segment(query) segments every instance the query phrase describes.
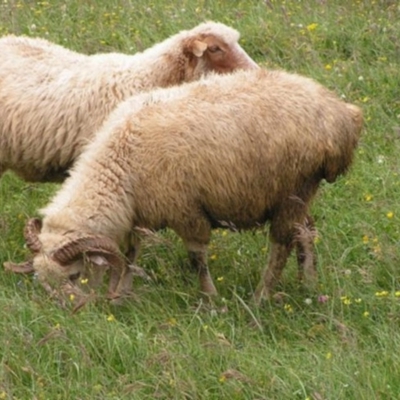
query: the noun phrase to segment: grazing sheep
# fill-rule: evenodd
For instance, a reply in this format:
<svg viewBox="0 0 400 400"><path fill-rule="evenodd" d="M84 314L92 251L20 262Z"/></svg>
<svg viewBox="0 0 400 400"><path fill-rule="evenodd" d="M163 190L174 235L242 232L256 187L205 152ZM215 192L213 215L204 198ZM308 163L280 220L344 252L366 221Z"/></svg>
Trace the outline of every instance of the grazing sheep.
<svg viewBox="0 0 400 400"><path fill-rule="evenodd" d="M88 56L71 51L42 39L10 36L3 37L0 42L0 177L8 168L27 181L61 181L66 177L66 173L87 142L99 128L117 104L134 94L159 87L167 87L198 79L209 72L226 73L238 69L259 68L238 44L239 32L221 23L206 22L188 31L183 31L141 53L130 55L113 53Z"/></svg>
<svg viewBox="0 0 400 400"><path fill-rule="evenodd" d="M49 205L43 211L43 228L39 220L29 220L25 232L27 243L35 256L25 264L26 271L35 270L39 279L50 290L88 272L82 259L89 261L89 266L111 267L109 291L117 296L130 291L132 273L123 260L118 247L127 247L127 237L133 233L134 241L131 248L131 262L135 263L141 229L157 230L166 227L172 228L183 240L188 250L191 263L199 275L201 290L208 294L215 294L216 290L208 270L206 256L211 230L216 227L255 228L269 221L271 248L268 266L255 293L256 302L268 298L283 269L300 226L313 225L307 214L309 205L323 179L332 182L350 166L362 127L362 113L358 107L345 103L328 90L310 79L281 71L241 71L225 76L211 76L207 79L173 88L160 90L130 98L116 109L72 169L71 175ZM9 262L6 267L12 270L25 269Z"/></svg>

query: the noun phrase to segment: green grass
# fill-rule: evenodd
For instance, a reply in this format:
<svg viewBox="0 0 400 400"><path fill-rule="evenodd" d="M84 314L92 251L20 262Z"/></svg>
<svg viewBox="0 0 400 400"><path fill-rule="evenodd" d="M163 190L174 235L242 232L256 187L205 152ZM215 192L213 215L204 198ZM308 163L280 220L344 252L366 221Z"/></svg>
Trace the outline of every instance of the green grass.
<svg viewBox="0 0 400 400"><path fill-rule="evenodd" d="M217 20L241 30L243 47L258 62L268 68L283 68L310 76L363 108L366 122L352 171L332 185L323 185L312 207L319 233L317 245L319 284L318 291L308 292L296 283L296 264L291 258L279 289L283 293L281 301L255 309L249 301L267 257L266 236L264 231L242 234L215 232L210 249L210 267L221 295L217 307L228 306L224 314L203 306L199 297L197 279L186 272L187 260L183 245L172 232L159 234L160 240L146 244L139 263L154 274L154 283L135 282L138 300L121 307L114 307L105 301L90 304L76 315L58 308L32 279L0 272L0 399L330 399L400 399L400 261L399 244L400 196L399 165L400 114L400 9L397 1L311 1L212 1L146 2L142 0L40 1L0 0L0 35L10 33L44 37L75 50L87 53L118 51L133 53L208 19ZM37 209L46 204L58 186L24 183L9 172L0 181L0 264L9 259L20 261L27 255L21 230L27 217L37 215ZM318 302L318 295L330 296L326 302Z"/></svg>

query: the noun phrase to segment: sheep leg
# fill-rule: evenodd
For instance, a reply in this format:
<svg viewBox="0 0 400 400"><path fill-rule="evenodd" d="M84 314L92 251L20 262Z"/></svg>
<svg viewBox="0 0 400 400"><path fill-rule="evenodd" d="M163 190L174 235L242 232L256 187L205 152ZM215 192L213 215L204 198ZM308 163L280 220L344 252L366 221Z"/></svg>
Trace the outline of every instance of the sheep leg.
<svg viewBox="0 0 400 400"><path fill-rule="evenodd" d="M270 299L272 291L276 284L280 278L291 250L291 244L285 244L279 243L272 241L271 250L270 256L267 268L264 270L262 278L256 290L254 295L254 299L257 305L259 305L263 299Z"/></svg>
<svg viewBox="0 0 400 400"><path fill-rule="evenodd" d="M213 282L207 263L207 245L203 245L191 243L186 244L191 265L194 270L198 274L200 285L200 291L208 296L216 296L218 293L216 288Z"/></svg>
<svg viewBox="0 0 400 400"><path fill-rule="evenodd" d="M317 279L316 259L314 249L315 226L313 218L308 214L305 219L304 224L298 227L298 231L296 239L296 254L298 266L298 280L305 282L306 286L311 287L315 286Z"/></svg>
<svg viewBox="0 0 400 400"><path fill-rule="evenodd" d="M132 287L133 280L133 276L138 275L138 271L142 269L136 266L136 262L139 255L140 245L140 240L137 238L135 238L126 254L128 262L125 267L122 274L119 278L119 280L114 288L115 296L118 297L131 294L133 292Z"/></svg>

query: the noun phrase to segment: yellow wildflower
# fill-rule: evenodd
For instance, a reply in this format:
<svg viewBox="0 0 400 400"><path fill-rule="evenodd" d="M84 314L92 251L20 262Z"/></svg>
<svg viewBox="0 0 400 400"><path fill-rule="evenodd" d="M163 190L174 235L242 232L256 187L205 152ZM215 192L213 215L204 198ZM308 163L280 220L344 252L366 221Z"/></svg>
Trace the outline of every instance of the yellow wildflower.
<svg viewBox="0 0 400 400"><path fill-rule="evenodd" d="M330 352L328 352L325 357L326 357L327 361L328 360L332 358L332 353Z"/></svg>
<svg viewBox="0 0 400 400"><path fill-rule="evenodd" d="M112 314L111 314L107 317L107 321L111 322L115 321L115 316Z"/></svg>
<svg viewBox="0 0 400 400"><path fill-rule="evenodd" d="M388 291L379 291L381 292L376 292L375 295L377 297L387 297L389 293Z"/></svg>
<svg viewBox="0 0 400 400"><path fill-rule="evenodd" d="M369 317L370 313L368 311L364 311L363 316L364 317L366 318Z"/></svg>
<svg viewBox="0 0 400 400"><path fill-rule="evenodd" d="M212 254L210 257L211 260L215 260L219 257L215 254Z"/></svg>
<svg viewBox="0 0 400 400"><path fill-rule="evenodd" d="M363 243L366 244L369 242L369 237L366 235L364 235L362 239Z"/></svg>
<svg viewBox="0 0 400 400"><path fill-rule="evenodd" d="M222 282L224 279L224 277L222 276L218 277L217 280L218 282Z"/></svg>
<svg viewBox="0 0 400 400"><path fill-rule="evenodd" d="M318 24L316 23L312 23L310 24L305 28L310 32L315 31L318 26Z"/></svg>
<svg viewBox="0 0 400 400"><path fill-rule="evenodd" d="M326 69L324 70L328 70L328 71L332 69L332 65L330 64L326 64L324 68Z"/></svg>
<svg viewBox="0 0 400 400"><path fill-rule="evenodd" d="M224 383L226 380L226 376L225 375L221 375L219 378L219 382L222 383Z"/></svg>
<svg viewBox="0 0 400 400"><path fill-rule="evenodd" d="M75 297L75 295L74 294L70 294L69 298L71 302L74 301Z"/></svg>
<svg viewBox="0 0 400 400"><path fill-rule="evenodd" d="M293 311L293 307L289 304L285 304L284 307L285 311L289 313L292 313Z"/></svg>
<svg viewBox="0 0 400 400"><path fill-rule="evenodd" d="M372 200L373 196L370 194L366 194L364 197L365 201L368 202Z"/></svg>
<svg viewBox="0 0 400 400"><path fill-rule="evenodd" d="M386 214L387 218L391 219L392 217L393 219L394 213L390 211L391 212L389 212Z"/></svg>
<svg viewBox="0 0 400 400"><path fill-rule="evenodd" d="M172 319L171 317L168 321L168 324L171 326L175 326L177 325L177 321L176 319L172 317Z"/></svg>

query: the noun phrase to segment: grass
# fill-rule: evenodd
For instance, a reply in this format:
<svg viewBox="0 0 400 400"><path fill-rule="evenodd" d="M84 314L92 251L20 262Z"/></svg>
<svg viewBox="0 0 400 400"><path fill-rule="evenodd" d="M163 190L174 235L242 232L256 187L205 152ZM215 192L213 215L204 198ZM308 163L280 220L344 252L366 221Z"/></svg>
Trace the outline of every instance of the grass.
<svg viewBox="0 0 400 400"><path fill-rule="evenodd" d="M187 261L183 246L172 232L159 234L160 240L146 245L139 263L154 274L154 283L136 282L138 300L121 307L114 307L105 301L91 304L75 315L58 308L32 279L1 272L0 277L0 399L347 399L398 399L400 391L400 273L399 269L400 167L398 160L400 132L400 9L396 1L288 1L214 1L146 2L142 0L42 1L0 0L0 34L40 36L84 53L116 51L131 53L142 50L182 29L190 28L203 20L212 19L231 25L241 31L243 48L258 62L268 68L283 68L313 77L348 100L363 107L366 123L352 171L332 185L323 185L313 207L319 234L316 245L319 271L319 288L311 293L296 285L296 263L291 259L279 289L283 293L280 301L255 309L249 301L268 253L265 231L238 234L216 230L210 248L210 267L221 295L218 308L228 307L224 314L201 305L196 278L184 272ZM57 185L27 184L8 172L0 181L0 264L7 260L22 261L28 253L23 246L22 230L26 217L35 215L57 189Z"/></svg>

